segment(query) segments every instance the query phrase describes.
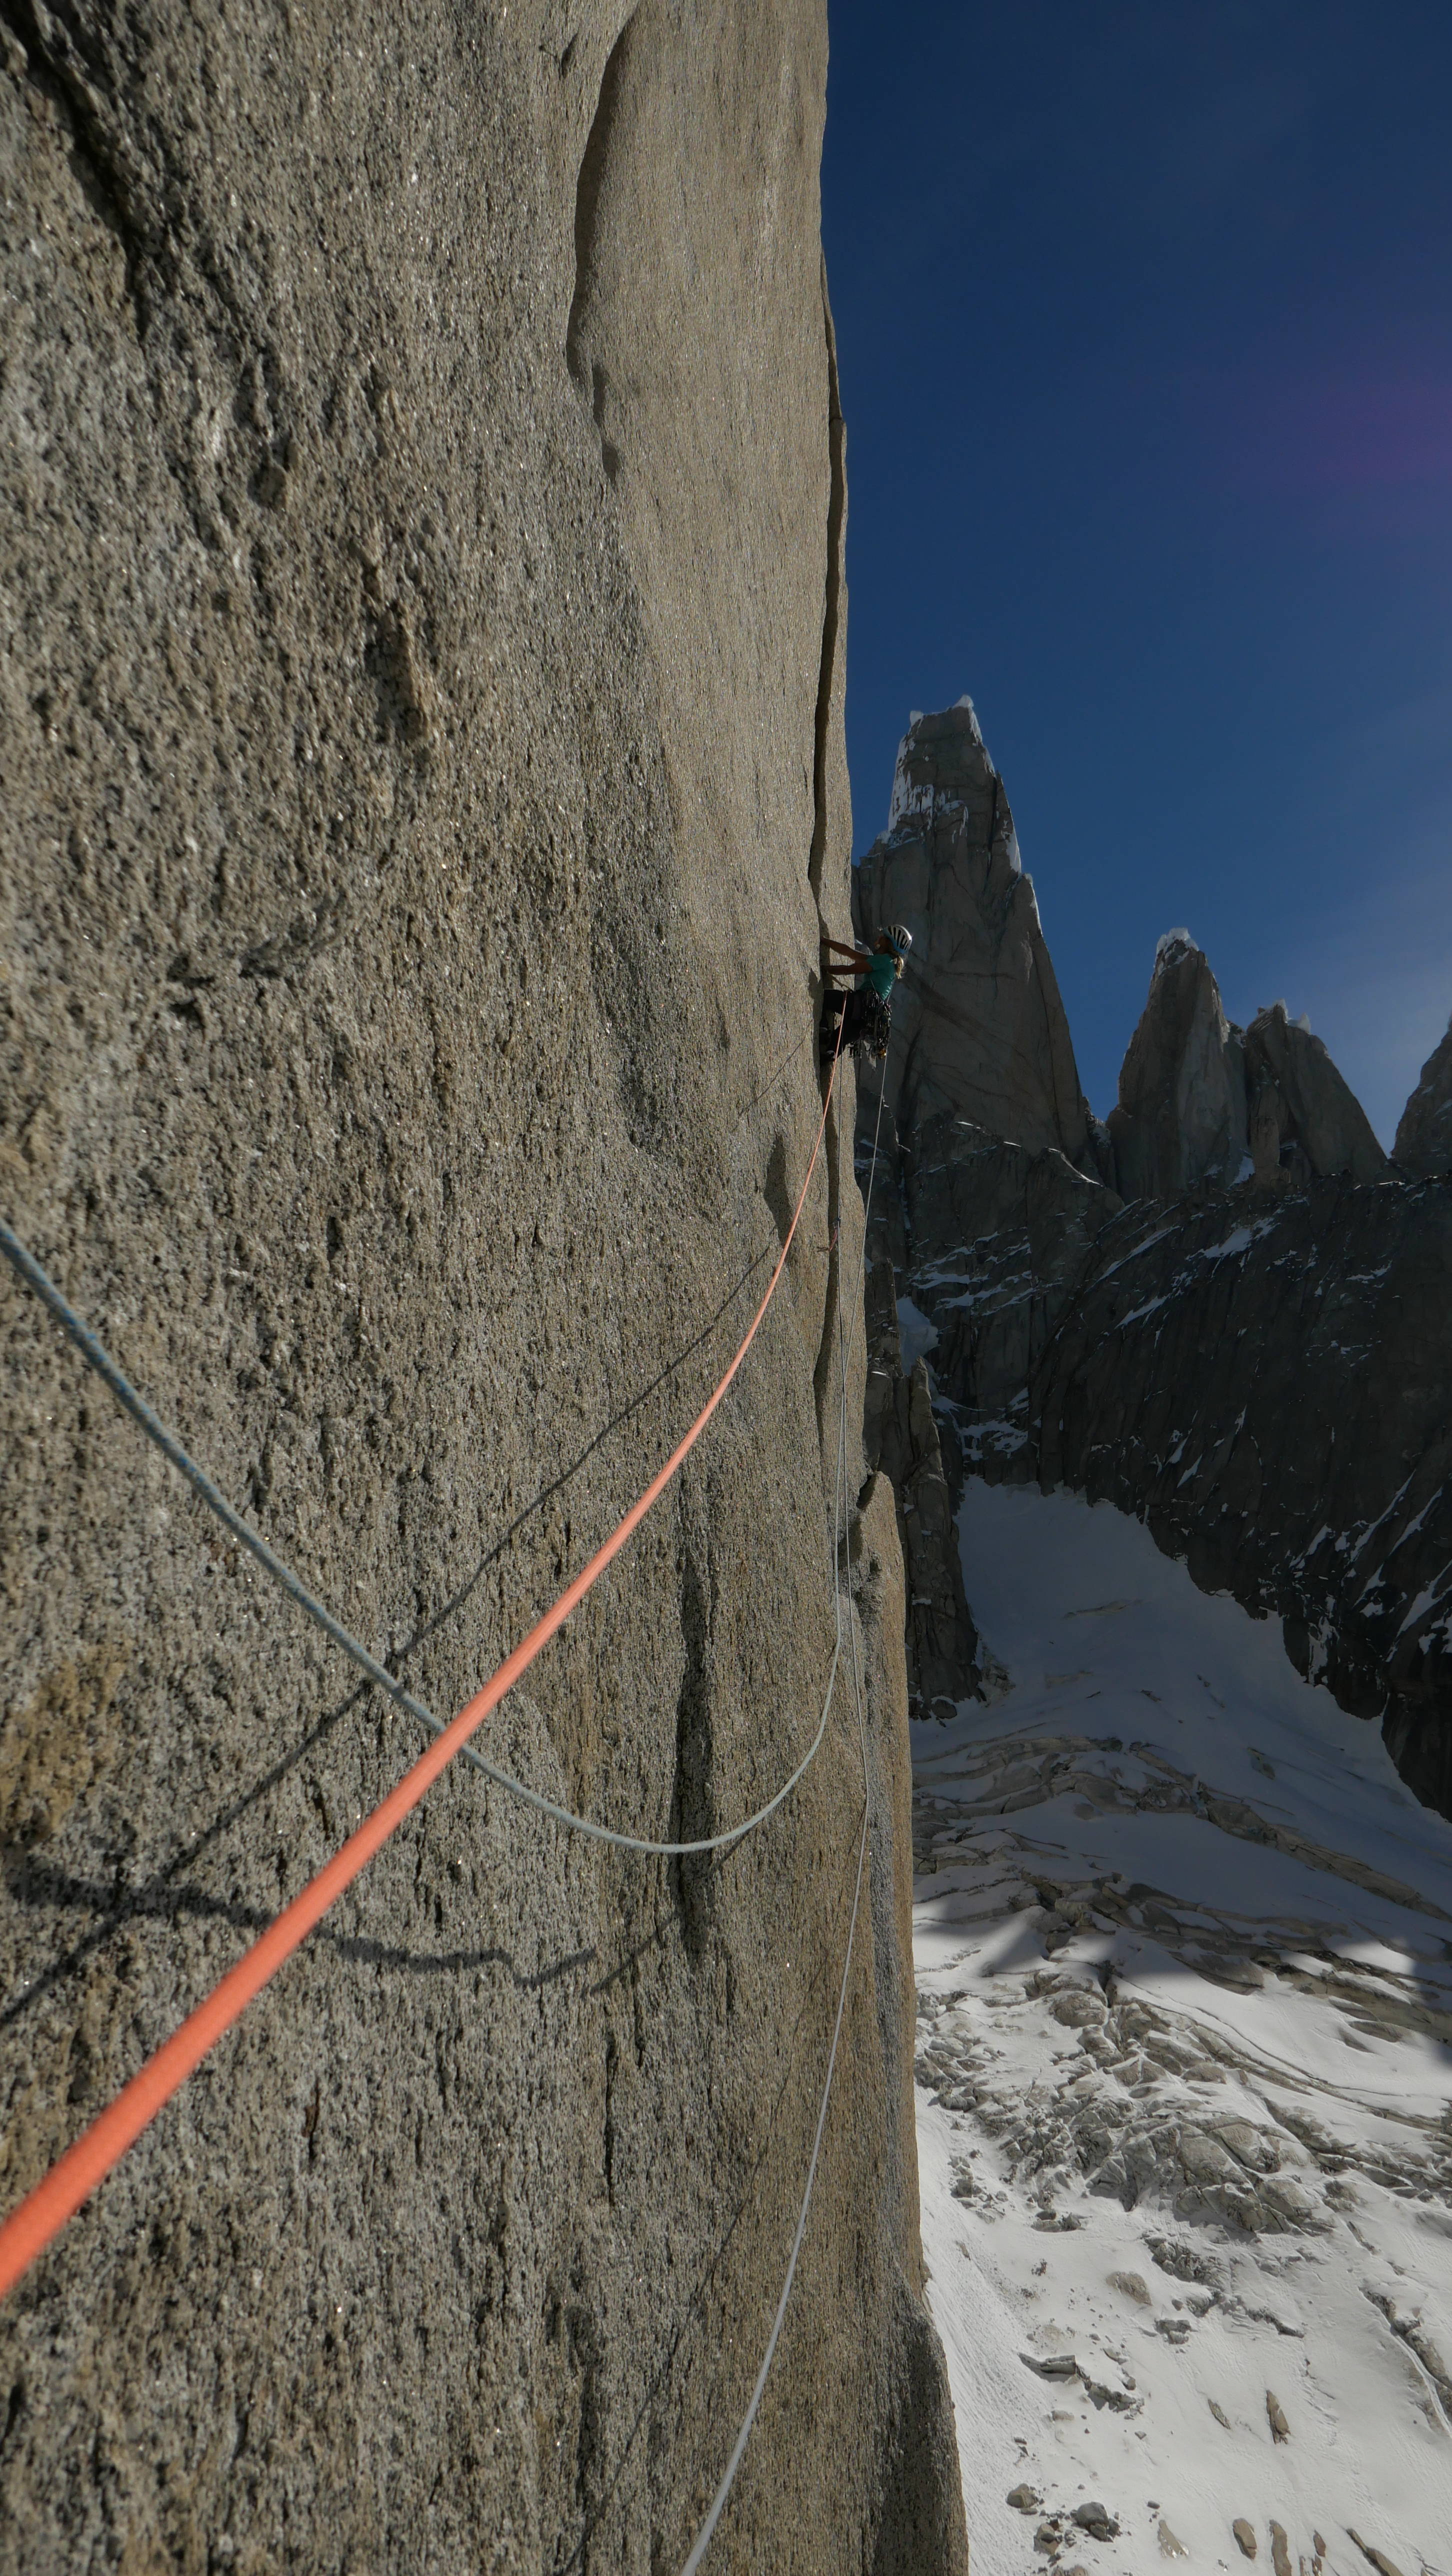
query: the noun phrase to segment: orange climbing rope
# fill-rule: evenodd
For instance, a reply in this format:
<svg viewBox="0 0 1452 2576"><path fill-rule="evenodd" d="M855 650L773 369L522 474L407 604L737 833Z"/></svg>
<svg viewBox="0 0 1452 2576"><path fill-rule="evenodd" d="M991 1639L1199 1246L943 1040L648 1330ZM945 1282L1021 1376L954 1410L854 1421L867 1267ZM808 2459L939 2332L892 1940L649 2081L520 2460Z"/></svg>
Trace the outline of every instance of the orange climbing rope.
<svg viewBox="0 0 1452 2576"><path fill-rule="evenodd" d="M223 2035L232 2026L412 1810L447 1765L525 1672L621 1550L689 1454L738 1374L785 1267L819 1155L834 1088L841 1033L807 1172L771 1279L731 1363L681 1441L594 1556L381 1803L38 2183L0 2227L0 2297L7 2295Z"/></svg>

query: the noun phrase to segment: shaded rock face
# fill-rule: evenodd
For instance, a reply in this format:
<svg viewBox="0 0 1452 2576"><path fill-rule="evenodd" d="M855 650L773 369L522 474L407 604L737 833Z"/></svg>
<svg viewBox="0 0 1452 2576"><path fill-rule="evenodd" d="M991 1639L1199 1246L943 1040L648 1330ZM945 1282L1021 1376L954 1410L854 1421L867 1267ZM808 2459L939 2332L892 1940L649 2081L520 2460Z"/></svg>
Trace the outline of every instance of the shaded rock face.
<svg viewBox="0 0 1452 2576"><path fill-rule="evenodd" d="M1246 1081L1250 1115L1250 1146L1257 1183L1273 1185L1344 1174L1359 1182L1374 1182L1387 1172L1387 1160L1362 1109L1332 1061L1322 1039L1290 1021L1283 1001L1258 1014L1245 1033Z"/></svg>
<svg viewBox="0 0 1452 2576"><path fill-rule="evenodd" d="M1216 981L1203 952L1182 932L1171 932L1159 942L1147 1004L1121 1068L1117 1104L1108 1117L1116 1187L1125 1198L1173 1196L1205 1179L1232 1182L1242 1177L1248 1137L1244 1038L1226 1019Z"/></svg>
<svg viewBox="0 0 1452 2576"><path fill-rule="evenodd" d="M1167 1223L1164 1207L1121 1203L1064 1162L937 1121L902 1156L907 1258L900 1283L937 1329L930 1361L945 1470L956 1494L964 1475L1069 1486L1137 1515L1207 1590L1228 1590L1251 1611L1280 1618L1291 1660L1354 1714L1377 1719L1401 1774L1420 1797L1452 1814L1452 1501L1452 1298L1452 1184L1434 1180L1414 1189L1319 1180L1271 1199L1203 1188Z"/></svg>
<svg viewBox="0 0 1452 2576"><path fill-rule="evenodd" d="M1322 1040L1289 1019L1283 1001L1264 1010L1244 1032L1226 1018L1209 963L1186 932L1175 930L1159 941L1147 1004L1121 1068L1118 1103L1107 1121L1115 1184L1123 1197L1173 1197L1205 1181L1232 1184L1253 1174L1260 1187L1291 1187L1314 1176L1374 1181L1387 1172L1387 1161L1360 1106L1336 1068Z"/></svg>
<svg viewBox="0 0 1452 2576"><path fill-rule="evenodd" d="M1424 1065L1418 1083L1405 1106L1396 1134L1392 1156L1398 1168L1423 1176L1452 1171L1452 1026Z"/></svg>
<svg viewBox="0 0 1452 2576"><path fill-rule="evenodd" d="M1026 1449L1030 1374L1072 1293L1101 1226L1124 1203L1050 1147L1037 1155L964 1122L940 1115L901 1148L899 1169L905 1224L905 1289L936 1330L931 1362L939 1430L950 1481L956 1490L965 1470L987 1469L987 1460L1013 1461Z"/></svg>
<svg viewBox="0 0 1452 2576"><path fill-rule="evenodd" d="M725 1364L802 1182L820 1110L809 1035L819 930L847 934L850 833L841 738L843 456L817 230L826 25L807 0L599 13L568 35L545 10L354 9L342 44L326 13L15 4L3 43L5 815L0 1155L5 1211L230 1494L430 1705L451 1712L617 1520ZM864 1760L850 1700L784 1816L718 1863L653 1863L564 1837L460 1768L448 1776L0 2313L7 2418L0 2568L637 2569L681 2563L747 2403L791 2247L832 2029L855 1865ZM416 1745L224 1545L6 1272L0 1283L6 1704L1 1722L3 2206L11 2204L397 1777ZM835 1116L781 1291L717 1425L620 1562L490 1726L490 1750L542 1789L629 1832L708 1835L772 1792L815 1727L836 1631L826 1512L838 1471L837 1283L858 1276L861 1207ZM921 2304L913 2156L902 1573L884 1480L857 1513L843 1614L864 1658L871 1864L814 2207L776 2365L717 2546L746 2563L783 2532L799 2569L963 2568L966 2554L942 2361ZM861 1493L862 1344L852 1344L846 1483Z"/></svg>
<svg viewBox="0 0 1452 2576"><path fill-rule="evenodd" d="M1356 1715L1377 1719L1399 1770L1418 1796L1452 1814L1452 1491L1452 1299L1452 1187L1364 1189L1343 1181L1319 1181L1247 1220L1244 1199L1213 1194L1165 1235L1133 1208L1107 1222L1030 1374L1026 1451L1042 1484L1066 1483L1135 1513L1207 1590L1228 1589L1249 1609L1281 1618L1291 1659Z"/></svg>
<svg viewBox="0 0 1452 2576"><path fill-rule="evenodd" d="M965 1594L955 1520L956 1499L946 1474L927 1362L923 1356L905 1371L897 1304L897 1281L903 1259L903 1213L898 1188L895 1140L873 1116L867 1150L859 1156L859 1176L868 1191L867 1374L863 1448L869 1471L881 1470L895 1499L905 1578L908 1705L912 1717L952 1717L962 1699L981 1695L977 1633ZM872 1142L879 1146L877 1171L872 1170Z"/></svg>
<svg viewBox="0 0 1452 2576"><path fill-rule="evenodd" d="M888 827L854 871L854 907L860 935L869 939L888 922L905 922L915 945L894 1000L885 1099L902 1133L946 1109L1037 1150L1052 1144L1085 1168L1096 1168L1097 1146L1030 878L1023 873L1011 811L968 700L942 713L915 717L899 751Z"/></svg>

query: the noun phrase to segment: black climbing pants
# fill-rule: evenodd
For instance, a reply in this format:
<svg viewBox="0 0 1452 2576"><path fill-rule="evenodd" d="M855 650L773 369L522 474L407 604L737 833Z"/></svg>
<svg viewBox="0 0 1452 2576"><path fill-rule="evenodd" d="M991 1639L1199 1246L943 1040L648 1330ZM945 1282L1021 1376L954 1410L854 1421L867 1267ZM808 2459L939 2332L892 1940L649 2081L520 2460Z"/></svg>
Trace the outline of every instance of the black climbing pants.
<svg viewBox="0 0 1452 2576"><path fill-rule="evenodd" d="M838 1024L841 1020L840 1053L858 1052L881 1058L886 1053L890 1023L889 1005L869 987L844 991L829 988L824 997L820 1035L821 1062L830 1064L838 1046Z"/></svg>
<svg viewBox="0 0 1452 2576"><path fill-rule="evenodd" d="M846 1055L854 1042L863 1036L865 994L856 990L845 991L829 988L824 997L820 1036L821 1062L830 1064L838 1047L838 1021L842 1021L841 1052Z"/></svg>

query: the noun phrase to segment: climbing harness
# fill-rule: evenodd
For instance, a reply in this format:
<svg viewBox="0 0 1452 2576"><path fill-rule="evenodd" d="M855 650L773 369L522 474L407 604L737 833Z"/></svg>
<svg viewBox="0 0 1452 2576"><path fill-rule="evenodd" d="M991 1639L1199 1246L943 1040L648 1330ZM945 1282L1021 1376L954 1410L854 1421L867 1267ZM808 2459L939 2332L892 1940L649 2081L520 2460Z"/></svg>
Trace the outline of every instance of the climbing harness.
<svg viewBox="0 0 1452 2576"><path fill-rule="evenodd" d="M851 1051L855 1057L865 1056L876 1061L885 1060L888 1051L891 1029L891 1006L889 1001L869 988L861 997L862 1007L860 1033L853 1038Z"/></svg>
<svg viewBox="0 0 1452 2576"><path fill-rule="evenodd" d="M844 993L829 992L825 999L821 1029L821 1055L824 1065L836 1052L880 1062L886 1059L891 1033L891 1003L868 986Z"/></svg>

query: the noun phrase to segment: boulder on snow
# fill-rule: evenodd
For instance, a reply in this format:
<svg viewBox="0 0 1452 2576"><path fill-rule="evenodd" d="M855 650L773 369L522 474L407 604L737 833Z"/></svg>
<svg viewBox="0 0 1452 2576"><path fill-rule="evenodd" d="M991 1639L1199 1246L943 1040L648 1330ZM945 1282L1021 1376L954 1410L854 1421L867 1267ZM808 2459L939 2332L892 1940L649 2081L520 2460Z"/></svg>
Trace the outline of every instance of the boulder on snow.
<svg viewBox="0 0 1452 2576"><path fill-rule="evenodd" d="M1344 1174L1358 1182L1374 1182L1386 1175L1389 1163L1353 1093L1331 1060L1324 1043L1307 1028L1290 1022L1284 1001L1278 1001L1253 1019L1245 1034L1246 1082L1250 1105L1250 1145L1257 1183L1263 1186Z"/></svg>
<svg viewBox="0 0 1452 2576"><path fill-rule="evenodd" d="M914 949L894 1001L886 1096L901 1125L947 1110L1036 1152L1054 1146L1083 1170L1101 1172L1107 1147L1081 1090L1068 1024L1041 925L1032 882L1022 871L1012 811L967 699L947 711L915 717L899 749L888 826L856 869L854 903L860 935L869 939L888 923L902 920L913 933Z"/></svg>
<svg viewBox="0 0 1452 2576"><path fill-rule="evenodd" d="M1094 2538L1107 2541L1118 2536L1120 2529L1119 2522L1102 2503L1096 2500L1088 2500L1072 2509L1072 2520Z"/></svg>
<svg viewBox="0 0 1452 2576"><path fill-rule="evenodd" d="M1244 1035L1226 1019L1216 981L1205 956L1185 930L1168 932L1158 943L1148 998L1120 1072L1118 1102L1107 1123L1114 1150L1115 1186L1125 1198L1173 1196L1205 1179L1230 1183L1240 1178L1248 1144Z"/></svg>
<svg viewBox="0 0 1452 2576"><path fill-rule="evenodd" d="M1452 1023L1423 1067L1418 1083L1408 1100L1394 1137L1393 1158L1398 1166L1420 1177L1452 1172Z"/></svg>

